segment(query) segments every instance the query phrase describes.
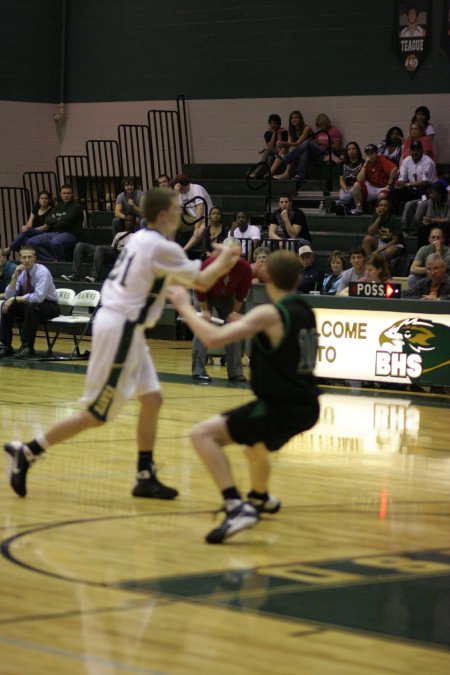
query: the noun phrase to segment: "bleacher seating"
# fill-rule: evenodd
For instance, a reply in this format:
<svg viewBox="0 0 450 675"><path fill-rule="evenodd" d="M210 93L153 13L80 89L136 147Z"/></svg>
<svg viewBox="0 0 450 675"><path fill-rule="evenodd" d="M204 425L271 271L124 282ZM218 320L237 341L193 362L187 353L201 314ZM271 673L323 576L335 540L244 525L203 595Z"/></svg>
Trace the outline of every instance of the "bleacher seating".
<svg viewBox="0 0 450 675"><path fill-rule="evenodd" d="M313 165L308 168L307 180L299 192L293 180L271 181L270 189L259 180L250 185L246 178L250 164L206 164L183 164L183 170L193 182L202 184L212 197L213 204L224 209L224 225L230 225L237 211L243 210L249 213L251 223L262 227L263 243L267 235L268 215L278 207L278 198L283 192L291 195L295 206L303 209L307 218L317 265L327 272L329 255L332 250L339 249L345 254L354 246L360 244L371 220L371 214L358 217L340 216L333 213L320 214L318 208L320 201L336 198L339 190L338 167L333 165L332 174L333 179L332 192L328 192L329 167L323 164ZM87 226L83 228L81 239L89 243L109 245L112 240L113 203L110 211L89 211L86 220ZM71 263L67 261L59 263L55 262L47 264L54 278L57 288L67 287L77 293L86 288L85 278L91 271L90 262L82 266L82 280L78 282L62 281L61 274L71 274ZM175 339L179 333L176 322L176 314L168 304L160 322L151 332L151 336ZM406 236L406 255L392 261L391 270L393 276L405 278L407 274L416 249L416 238ZM99 291L102 284L89 284L92 291ZM111 268L105 267L105 277Z"/></svg>
<svg viewBox="0 0 450 675"><path fill-rule="evenodd" d="M321 175L317 167L313 167L312 176L308 176L308 181L300 193L296 194L296 185L294 181L272 181L271 203L267 206L265 190L254 192L249 188L245 179L248 165L224 164L190 164L182 167L193 182L201 183L211 195L213 204L223 207L225 224L230 225L236 211L245 210L249 212L251 222L262 227L263 237L267 235L265 210L272 211L277 207L279 195L285 192L292 195L294 205L303 209L307 218L313 241L317 264L326 272L328 264L328 257L332 250L338 249L346 253L353 246L360 244L372 218L371 214L358 217L342 216L331 213L319 214L318 205L322 199L327 175ZM90 215L90 226L83 229L82 240L95 244L110 244L112 240L111 222L113 213L109 211L105 212L97 211ZM158 325L148 333L149 338L176 339L180 337L180 328L176 320L176 313L171 305L167 304ZM71 263L52 263L47 264L53 275L57 287L63 286L73 289L76 293L87 287L84 277L90 274L91 265L87 261L82 268L82 280L77 282L61 281L61 274L71 274ZM407 256L393 262L392 275L405 277L415 250L415 239L407 238ZM336 167L334 173L333 197L337 197L338 181ZM99 291L102 284L90 284L90 288ZM110 268L105 267L105 277Z"/></svg>

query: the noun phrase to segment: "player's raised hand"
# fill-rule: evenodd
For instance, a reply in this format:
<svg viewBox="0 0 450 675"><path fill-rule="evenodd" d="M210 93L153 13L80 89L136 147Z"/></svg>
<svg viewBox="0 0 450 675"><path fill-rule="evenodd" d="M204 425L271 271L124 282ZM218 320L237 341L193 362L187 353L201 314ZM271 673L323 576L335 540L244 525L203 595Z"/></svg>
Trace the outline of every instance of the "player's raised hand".
<svg viewBox="0 0 450 675"><path fill-rule="evenodd" d="M167 297L172 303L179 312L185 306L191 306L191 299L190 295L186 289L183 286L174 284L167 287Z"/></svg>

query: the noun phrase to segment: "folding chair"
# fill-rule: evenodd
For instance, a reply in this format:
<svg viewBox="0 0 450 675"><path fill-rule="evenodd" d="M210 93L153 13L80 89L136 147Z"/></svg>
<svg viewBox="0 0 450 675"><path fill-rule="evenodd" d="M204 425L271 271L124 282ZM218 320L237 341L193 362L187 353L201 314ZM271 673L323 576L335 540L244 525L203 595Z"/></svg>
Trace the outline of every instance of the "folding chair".
<svg viewBox="0 0 450 675"><path fill-rule="evenodd" d="M54 328L56 332L51 341L50 348L50 355L56 341L61 333L72 335L74 343L74 347L70 355L59 358L66 360L71 360L76 356L81 359L80 344L90 329L99 305L100 297L99 291L88 289L77 294L73 299L71 313L67 315L61 315L47 322L47 328ZM68 289L60 289L68 291Z"/></svg>
<svg viewBox="0 0 450 675"><path fill-rule="evenodd" d="M75 290L62 288L56 290L58 298L58 304L63 313L54 319L51 319L43 322L43 328L46 337L48 349L47 356L51 356L53 347L57 338L57 336L51 339L48 331L49 325L56 319L63 318L70 314L72 310L73 302L76 296Z"/></svg>
<svg viewBox="0 0 450 675"><path fill-rule="evenodd" d="M72 289L63 289L65 288L56 290L58 298L58 304L63 311L62 314L63 318L71 312L74 299L76 295ZM47 356L51 356L53 347L56 339L51 339L48 332L48 325L53 320L43 320L39 322L38 329L44 332L47 343ZM20 337L22 340L22 319L18 318L14 320L19 332ZM4 301L0 301L0 316L1 314L1 308Z"/></svg>
<svg viewBox="0 0 450 675"><path fill-rule="evenodd" d="M68 310L62 312L63 316L69 314L72 310L73 302L76 296L75 290L66 288L58 288L56 290L58 298L58 303L61 308L68 308Z"/></svg>

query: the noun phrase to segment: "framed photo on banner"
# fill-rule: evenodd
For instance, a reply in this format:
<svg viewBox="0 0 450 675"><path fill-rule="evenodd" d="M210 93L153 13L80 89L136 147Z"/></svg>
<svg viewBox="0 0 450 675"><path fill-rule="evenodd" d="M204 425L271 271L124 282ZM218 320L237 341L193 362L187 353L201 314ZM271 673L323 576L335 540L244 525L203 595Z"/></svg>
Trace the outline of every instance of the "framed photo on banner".
<svg viewBox="0 0 450 675"><path fill-rule="evenodd" d="M397 0L394 4L394 13L392 35L392 46L408 72L413 75L423 63L430 49L431 37L431 20L432 0Z"/></svg>

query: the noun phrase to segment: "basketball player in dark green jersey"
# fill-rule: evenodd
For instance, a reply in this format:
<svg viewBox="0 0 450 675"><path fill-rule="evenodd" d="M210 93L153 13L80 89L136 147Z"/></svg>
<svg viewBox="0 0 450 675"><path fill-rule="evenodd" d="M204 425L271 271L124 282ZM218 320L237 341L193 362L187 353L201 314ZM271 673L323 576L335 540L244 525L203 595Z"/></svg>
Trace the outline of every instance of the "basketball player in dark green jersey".
<svg viewBox="0 0 450 675"><path fill-rule="evenodd" d="M190 302L189 296L183 288L174 285L169 289L168 296L195 334L210 348L238 341L253 335L251 366L251 387L257 398L250 403L222 413L196 425L191 435L194 446L224 498L225 518L221 525L206 536L207 543L220 543L241 530L257 524L260 512L275 513L281 508L280 500L268 493L270 471L269 452L277 450L295 435L313 427L319 416L318 394L313 374L317 349L317 334L314 313L296 292L301 268L298 256L288 251L277 251L269 256L267 263L268 280L266 287L271 303L258 306L240 318L219 328L199 317ZM223 448L230 443L244 444L249 466L251 489L245 502L236 488L230 466Z"/></svg>

